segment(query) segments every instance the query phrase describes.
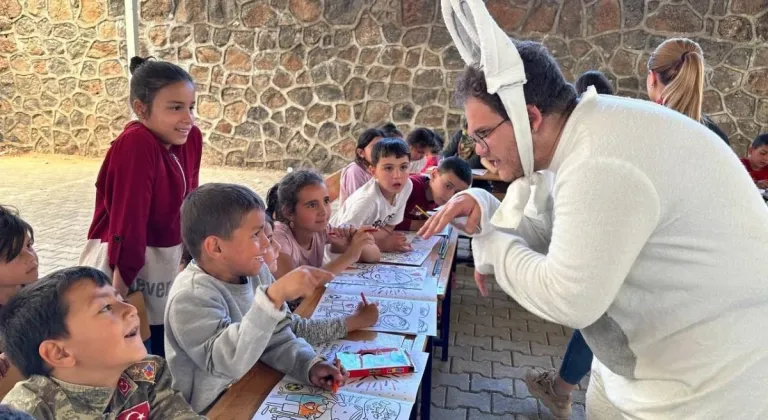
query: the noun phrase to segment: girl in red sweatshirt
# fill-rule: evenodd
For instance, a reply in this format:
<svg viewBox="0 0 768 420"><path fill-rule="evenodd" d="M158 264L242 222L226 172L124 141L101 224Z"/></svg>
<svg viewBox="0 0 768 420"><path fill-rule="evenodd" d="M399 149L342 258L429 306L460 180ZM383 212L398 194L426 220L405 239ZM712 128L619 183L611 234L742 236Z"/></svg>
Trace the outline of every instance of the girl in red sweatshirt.
<svg viewBox="0 0 768 420"><path fill-rule="evenodd" d="M114 286L125 297L129 291L141 291L144 295L151 334L147 347L151 354L164 356L163 314L168 293L177 272L182 253L182 240L180 230L180 207L185 196L197 186L202 153L202 134L194 124L195 87L192 78L185 70L171 63L134 57L129 65L131 73L130 102L138 120L129 123L108 150L96 182L97 189L94 216L88 234L88 240L80 259L80 264L98 268L111 275Z"/></svg>

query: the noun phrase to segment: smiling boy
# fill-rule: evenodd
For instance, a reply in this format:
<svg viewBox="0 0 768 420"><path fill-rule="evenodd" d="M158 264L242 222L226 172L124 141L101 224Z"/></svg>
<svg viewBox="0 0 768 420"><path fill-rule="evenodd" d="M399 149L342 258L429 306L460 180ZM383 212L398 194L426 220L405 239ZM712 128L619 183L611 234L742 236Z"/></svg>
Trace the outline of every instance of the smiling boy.
<svg viewBox="0 0 768 420"><path fill-rule="evenodd" d="M296 337L291 329L291 317L287 315L286 302L312 294L316 287L332 279L332 273L312 267L298 267L271 284L268 268L262 270L269 247L265 229L265 206L260 197L247 187L231 184L208 183L187 195L181 210L182 237L194 260L177 276L171 290L165 314L165 337L168 361L174 380L173 384L198 412L205 412L230 385L240 379L259 361L293 377L319 387L331 388L332 380L344 382L343 374L313 350L307 342Z"/></svg>
<svg viewBox="0 0 768 420"><path fill-rule="evenodd" d="M0 335L8 357L27 379L17 384L4 398L3 402L38 419L85 418L124 420L138 416L147 419L201 419L178 393L171 390L171 375L162 357L148 356L139 333L139 320L136 308L124 301L103 272L89 267L74 267L60 270L23 289L0 310Z"/></svg>
<svg viewBox="0 0 768 420"><path fill-rule="evenodd" d="M403 221L395 227L399 230L418 230L424 223L427 218L419 209L426 211L430 211L447 203L455 194L468 188L472 182L472 170L467 162L457 157L450 157L441 161L439 166L430 170L430 176L419 174L410 174L410 179L413 185L412 191L406 203Z"/></svg>

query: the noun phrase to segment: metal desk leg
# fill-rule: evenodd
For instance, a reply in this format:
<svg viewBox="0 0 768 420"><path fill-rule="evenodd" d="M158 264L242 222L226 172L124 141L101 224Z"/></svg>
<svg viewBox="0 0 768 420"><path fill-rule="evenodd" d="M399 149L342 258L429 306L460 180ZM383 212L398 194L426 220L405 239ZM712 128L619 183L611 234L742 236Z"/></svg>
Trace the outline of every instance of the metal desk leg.
<svg viewBox="0 0 768 420"><path fill-rule="evenodd" d="M451 266L451 273L447 287L445 296L442 304L440 344L442 349L441 358L442 361L448 361L448 354L451 318L450 313L452 297L452 290L454 285L456 273L456 267L457 263L455 254Z"/></svg>
<svg viewBox="0 0 768 420"><path fill-rule="evenodd" d="M425 420L430 419L432 382L432 337L428 337L426 346L427 350L426 350L429 355L426 366L421 386L421 407L420 411L421 415L421 419Z"/></svg>
<svg viewBox="0 0 768 420"><path fill-rule="evenodd" d="M450 325L451 319L450 314L452 294L452 282L455 275L452 273L447 286L445 295L442 304L440 342L441 350L442 350L441 357L441 361L447 361L448 357L449 340L450 332Z"/></svg>

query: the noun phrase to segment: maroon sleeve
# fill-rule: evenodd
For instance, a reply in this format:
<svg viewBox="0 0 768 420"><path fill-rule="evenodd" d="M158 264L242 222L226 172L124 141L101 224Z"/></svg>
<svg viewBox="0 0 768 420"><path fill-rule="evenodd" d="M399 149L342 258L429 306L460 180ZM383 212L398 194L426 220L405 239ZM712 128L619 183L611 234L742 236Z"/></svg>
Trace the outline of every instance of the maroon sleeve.
<svg viewBox="0 0 768 420"><path fill-rule="evenodd" d="M189 156L189 160L187 164L187 169L190 174L189 188L187 192L190 192L199 186L199 174L201 165L203 142L201 130L197 126L193 126L188 142L190 148L188 156Z"/></svg>
<svg viewBox="0 0 768 420"><path fill-rule="evenodd" d="M109 235L108 254L110 266L119 270L125 284L130 286L145 263L147 227L152 200L153 184L157 166L156 141L149 133L134 132L112 145L110 168L106 178L105 193L106 206L109 213Z"/></svg>
<svg viewBox="0 0 768 420"><path fill-rule="evenodd" d="M411 214L414 210L416 205L420 203L426 202L426 186L421 175L419 174L414 174L410 176L413 187L410 195L406 203L404 211L403 221L395 226L395 230L410 230L410 222L415 219Z"/></svg>

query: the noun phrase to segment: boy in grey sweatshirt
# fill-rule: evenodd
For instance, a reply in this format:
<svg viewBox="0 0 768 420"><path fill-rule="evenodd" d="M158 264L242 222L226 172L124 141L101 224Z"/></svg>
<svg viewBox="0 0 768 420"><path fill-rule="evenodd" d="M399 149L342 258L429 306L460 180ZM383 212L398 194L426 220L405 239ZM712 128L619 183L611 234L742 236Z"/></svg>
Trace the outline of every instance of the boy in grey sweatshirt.
<svg viewBox="0 0 768 420"><path fill-rule="evenodd" d="M228 386L241 378L260 360L276 369L313 385L331 389L333 381L344 382L344 374L315 353L306 341L295 336L291 330L291 318L287 315L285 301L310 295L316 287L330 280L333 275L321 269L302 266L267 287L259 277L268 243L264 230L265 221L264 204L258 196L246 187L229 184L205 184L189 195L182 206L181 218L183 239L194 260L176 279L171 289L165 313L165 339L168 364L173 375L173 388L179 391L197 412L205 412Z"/></svg>

